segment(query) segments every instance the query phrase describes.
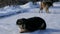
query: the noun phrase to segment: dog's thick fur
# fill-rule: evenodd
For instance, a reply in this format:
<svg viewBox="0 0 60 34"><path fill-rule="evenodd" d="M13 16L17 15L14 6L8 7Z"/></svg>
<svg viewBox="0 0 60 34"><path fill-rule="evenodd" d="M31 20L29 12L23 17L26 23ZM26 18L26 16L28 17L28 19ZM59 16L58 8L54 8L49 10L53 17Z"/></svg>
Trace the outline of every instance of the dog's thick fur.
<svg viewBox="0 0 60 34"><path fill-rule="evenodd" d="M46 29L46 22L41 18L40 17L32 17L32 18L24 19L23 17L22 19L18 19L16 23L22 30L21 30L21 33L24 33L24 32L32 32L37 30L45 30ZM22 25L22 26L21 25ZM21 26L21 27L20 26ZM22 31L23 30L23 31Z"/></svg>

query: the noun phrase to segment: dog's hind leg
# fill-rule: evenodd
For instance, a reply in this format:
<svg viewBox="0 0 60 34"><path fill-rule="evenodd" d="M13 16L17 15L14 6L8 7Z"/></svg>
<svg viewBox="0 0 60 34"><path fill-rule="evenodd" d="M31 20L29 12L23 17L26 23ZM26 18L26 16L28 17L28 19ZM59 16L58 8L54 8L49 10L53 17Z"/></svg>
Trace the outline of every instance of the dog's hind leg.
<svg viewBox="0 0 60 34"><path fill-rule="evenodd" d="M49 8L47 4L45 8L46 13L49 13Z"/></svg>
<svg viewBox="0 0 60 34"><path fill-rule="evenodd" d="M49 10L47 6L46 9L46 13L49 13Z"/></svg>
<svg viewBox="0 0 60 34"><path fill-rule="evenodd" d="M46 23L44 23L40 26L40 30L45 30L46 28Z"/></svg>

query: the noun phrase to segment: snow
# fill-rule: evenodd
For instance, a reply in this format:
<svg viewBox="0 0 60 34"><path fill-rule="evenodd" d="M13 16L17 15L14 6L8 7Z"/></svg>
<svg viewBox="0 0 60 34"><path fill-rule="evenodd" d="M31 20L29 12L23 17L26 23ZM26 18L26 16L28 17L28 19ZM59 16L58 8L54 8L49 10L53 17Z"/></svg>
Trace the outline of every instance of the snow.
<svg viewBox="0 0 60 34"><path fill-rule="evenodd" d="M40 6L37 6L39 5L39 3L38 1L38 5L35 5L34 5L30 2L24 5L12 6L7 6L3 8L0 8L0 34L60 34L60 8L59 3L55 3L57 5L58 4L58 6L53 5L55 6L49 8L49 11L52 13L45 13L45 9L43 12L44 13L39 13L40 9L36 7L38 7ZM39 30L29 33L19 33L19 28L16 24L16 20L18 19L25 18L37 17L35 16L43 18L46 22L47 26L46 30L41 31L43 30ZM1 16L12 15L10 14L16 14L14 15L7 17L1 18ZM16 13L20 12L21 13L17 14Z"/></svg>
<svg viewBox="0 0 60 34"><path fill-rule="evenodd" d="M1 19L0 20L0 33L3 34L19 34L18 26L16 24L16 20L22 18L26 18L35 17L35 16L43 18L46 22L47 26L47 29L43 31L39 31L39 30L36 31L31 33L27 33L28 34L60 34L60 22L59 24L60 20L60 14L48 14L44 13L46 14L42 13L21 13L23 14L13 15L13 16ZM25 33L23 33L23 34L27 34Z"/></svg>
<svg viewBox="0 0 60 34"><path fill-rule="evenodd" d="M6 6L2 8L0 8L0 16L4 16L13 14L26 12L27 8L28 9L39 7L39 5L33 5L33 3L32 2L28 2L28 3L24 5L20 5L12 6L14 5L8 6Z"/></svg>
<svg viewBox="0 0 60 34"><path fill-rule="evenodd" d="M60 2L55 2L54 4L53 2L53 6L60 6Z"/></svg>
<svg viewBox="0 0 60 34"><path fill-rule="evenodd" d="M36 11L36 7L40 12L39 6L40 8L40 3L42 2L37 2L37 5L33 5L33 3L31 2L29 2L24 5L20 5L12 6L14 5L8 6L6 6L2 8L0 8L0 16L5 16L15 14L19 13L30 12L30 13L35 11L35 13L36 13L35 9ZM59 14L60 12L60 2L55 2L54 4L53 2L53 7L51 7L50 6L49 11L51 11L51 13ZM33 9L34 11L32 11ZM37 13L38 13L38 12L37 11Z"/></svg>

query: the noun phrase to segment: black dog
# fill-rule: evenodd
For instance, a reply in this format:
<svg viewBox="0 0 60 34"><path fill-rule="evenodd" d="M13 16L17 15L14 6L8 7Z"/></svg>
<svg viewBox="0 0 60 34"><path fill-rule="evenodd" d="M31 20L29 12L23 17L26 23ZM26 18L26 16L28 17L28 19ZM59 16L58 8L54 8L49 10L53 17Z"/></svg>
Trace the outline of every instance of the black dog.
<svg viewBox="0 0 60 34"><path fill-rule="evenodd" d="M21 29L21 33L28 32L32 32L38 30L45 30L46 28L46 24L44 20L42 18L38 17L31 17L33 18L24 19L26 18L18 19L16 23Z"/></svg>

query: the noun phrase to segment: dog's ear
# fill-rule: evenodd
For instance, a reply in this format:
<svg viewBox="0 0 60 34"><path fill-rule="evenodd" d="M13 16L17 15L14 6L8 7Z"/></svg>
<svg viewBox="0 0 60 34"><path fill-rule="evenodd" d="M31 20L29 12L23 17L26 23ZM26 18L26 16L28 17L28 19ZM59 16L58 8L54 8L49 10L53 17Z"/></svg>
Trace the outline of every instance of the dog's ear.
<svg viewBox="0 0 60 34"><path fill-rule="evenodd" d="M20 19L17 19L16 24L16 25L20 25L24 23L25 20L26 22L26 19L24 18Z"/></svg>

